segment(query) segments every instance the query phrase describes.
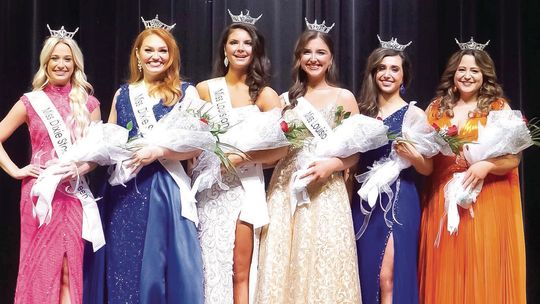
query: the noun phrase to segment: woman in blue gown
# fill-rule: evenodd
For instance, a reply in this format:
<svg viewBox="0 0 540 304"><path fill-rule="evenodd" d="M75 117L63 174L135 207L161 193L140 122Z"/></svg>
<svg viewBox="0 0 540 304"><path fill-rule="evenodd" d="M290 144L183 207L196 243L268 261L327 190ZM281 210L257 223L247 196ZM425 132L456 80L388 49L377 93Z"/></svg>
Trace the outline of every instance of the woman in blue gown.
<svg viewBox="0 0 540 304"><path fill-rule="evenodd" d="M382 193L374 207L370 208L366 201L362 201L355 191L353 192L352 207L353 220L357 238L358 260L363 303L418 303L417 260L420 212L419 198L415 185L416 172L426 175L432 171L431 160L423 158L411 144L403 142L391 143L361 155L358 167L358 173L364 173L376 162L388 157L393 149L397 155L408 160L413 165L402 171L396 181L390 186L393 196L391 201L386 193ZM368 59L363 83L359 98L359 109L361 114L382 119L391 134L400 134L404 116L410 106L401 98L400 93L410 80L410 64L402 49L395 45L389 47L381 41L382 47L373 51ZM356 184L357 191L361 185ZM362 213L361 204L364 209Z"/></svg>
<svg viewBox="0 0 540 304"><path fill-rule="evenodd" d="M183 217L182 209L186 207L177 184L160 160L166 159L178 161L194 157L196 153L178 153L159 147L146 147L134 153L129 165L141 171L124 186L106 186L101 204L107 244L103 249L93 254L86 254L84 303L203 303L203 281L201 251L194 220ZM162 28L146 28L135 40L130 59L131 75L129 83L122 85L115 95L109 121L122 126L132 125L130 137L139 134L141 130L140 119L136 114L139 108L134 101L137 92L142 92L157 122L187 96L199 97L195 88L179 79L179 51L173 36Z"/></svg>

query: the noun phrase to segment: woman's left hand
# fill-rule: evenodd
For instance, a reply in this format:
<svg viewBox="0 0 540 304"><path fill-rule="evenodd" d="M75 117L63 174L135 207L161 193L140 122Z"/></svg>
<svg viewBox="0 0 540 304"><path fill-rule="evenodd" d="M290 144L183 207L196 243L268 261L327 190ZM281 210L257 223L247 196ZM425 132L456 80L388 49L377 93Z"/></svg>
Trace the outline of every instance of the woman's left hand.
<svg viewBox="0 0 540 304"><path fill-rule="evenodd" d="M415 147L408 142L397 140L399 141L396 141L393 147L395 151L400 157L404 158L410 162L413 163L416 161L421 161L424 157L417 151Z"/></svg>
<svg viewBox="0 0 540 304"><path fill-rule="evenodd" d="M477 186L479 182L483 180L490 172L494 166L494 164L488 161L480 161L471 165L466 172L463 179L463 185L464 189L469 189L467 188L473 189Z"/></svg>
<svg viewBox="0 0 540 304"><path fill-rule="evenodd" d="M164 149L158 146L147 146L142 148L135 152L130 160L126 162L126 167L134 169L132 170L137 170L142 167L152 163L158 159L163 157L164 153Z"/></svg>
<svg viewBox="0 0 540 304"><path fill-rule="evenodd" d="M75 163L74 161L69 163L59 164L57 169L56 174L62 174L61 182L72 180L83 176L93 169L96 165L92 163L86 162Z"/></svg>
<svg viewBox="0 0 540 304"><path fill-rule="evenodd" d="M299 178L306 178L310 179L309 185L322 185L326 183L328 179L336 170L339 165L337 158L329 158L331 159L316 161L309 165L308 172Z"/></svg>

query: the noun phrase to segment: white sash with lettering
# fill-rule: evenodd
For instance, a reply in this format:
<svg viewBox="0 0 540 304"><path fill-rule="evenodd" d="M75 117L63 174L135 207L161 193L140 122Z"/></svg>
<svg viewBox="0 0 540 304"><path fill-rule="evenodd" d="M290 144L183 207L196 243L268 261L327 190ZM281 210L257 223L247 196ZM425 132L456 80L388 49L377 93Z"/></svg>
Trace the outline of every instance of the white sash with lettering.
<svg viewBox="0 0 540 304"><path fill-rule="evenodd" d="M230 114L232 110L232 105L231 100L226 83L224 76L219 78L212 79L208 81L209 91L212 103L213 103L214 107L211 111L215 113L219 117L218 122L224 129L230 128L232 125Z"/></svg>
<svg viewBox="0 0 540 304"><path fill-rule="evenodd" d="M303 97L297 99L297 104L294 109L294 110L308 129L309 129L313 136L317 138L324 139L328 136L332 134L332 128L328 124L325 119L319 111L308 101Z"/></svg>
<svg viewBox="0 0 540 304"><path fill-rule="evenodd" d="M61 116L47 95L42 91L36 91L25 94L38 115L44 123L59 159L71 147L70 133ZM82 204L83 210L82 233L82 238L92 243L94 252L106 244L98 208L95 199L92 194L85 179L81 178L77 186L77 181L70 181L72 189L75 189L75 194ZM52 201L56 188L48 187L40 187L40 195L33 209L34 215L38 217L41 226L44 223L49 223L52 215ZM61 175L56 175L59 182Z"/></svg>
<svg viewBox="0 0 540 304"><path fill-rule="evenodd" d="M237 170L241 183L244 189L244 200L239 219L252 224L255 229L266 225L269 221L266 204L266 197L262 164L255 164L243 166ZM210 95L212 102L215 106L219 119L219 123L224 127L232 127L233 121L231 115L233 109L225 78L219 77L208 81Z"/></svg>
<svg viewBox="0 0 540 304"><path fill-rule="evenodd" d="M185 172L183 167L179 161L163 159L158 160L168 172L178 186L180 191L181 205L181 214L183 217L192 221L198 226L198 217L195 203L196 203L195 196L191 189L191 179ZM136 85L129 85L129 92L130 100L137 123L140 131L143 136L151 130L157 122L153 112L153 105L158 102L152 102L152 98L149 96L145 86L142 82ZM180 105L179 101L171 111L175 111Z"/></svg>
<svg viewBox="0 0 540 304"><path fill-rule="evenodd" d="M241 183L244 190L244 196L239 219L252 224L254 229L254 249L252 253L252 259L250 267L250 274L256 279L250 279L249 286L249 304L254 303L254 290L256 290L257 281L258 253L258 246L260 238L261 227L269 223L269 217L266 202L266 196L262 164L254 164L240 167L237 171ZM213 115L219 117L219 122L223 127L228 128L233 126L237 123L231 115L233 109L231 100L225 79L222 77L211 79L208 83L211 100L215 107L215 112L213 109Z"/></svg>
<svg viewBox="0 0 540 304"><path fill-rule="evenodd" d="M316 139L324 139L333 133L332 129L328 124L320 112L308 101L303 97L297 98L297 104L293 110ZM309 172L308 168L302 168L292 174L289 185L290 197L290 206L291 216L293 216L297 206L301 206L310 203L309 195L307 191L307 187L310 181L310 180L306 178L300 179L301 176Z"/></svg>

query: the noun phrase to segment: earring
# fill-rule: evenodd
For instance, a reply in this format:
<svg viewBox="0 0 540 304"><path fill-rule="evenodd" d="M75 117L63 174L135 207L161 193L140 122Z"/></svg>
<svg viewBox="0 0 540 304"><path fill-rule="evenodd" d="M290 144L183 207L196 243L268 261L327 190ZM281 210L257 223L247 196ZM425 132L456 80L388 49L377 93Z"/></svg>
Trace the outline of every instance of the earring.
<svg viewBox="0 0 540 304"><path fill-rule="evenodd" d="M406 93L406 89L403 83L400 85L400 94L403 95Z"/></svg>
<svg viewBox="0 0 540 304"><path fill-rule="evenodd" d="M225 67L228 67L229 61L226 55L226 53L223 61Z"/></svg>
<svg viewBox="0 0 540 304"><path fill-rule="evenodd" d="M457 92L457 87L454 85L452 88L452 92L455 93Z"/></svg>
<svg viewBox="0 0 540 304"><path fill-rule="evenodd" d="M142 67L141 63L139 59L137 59L137 65L139 72L142 72Z"/></svg>

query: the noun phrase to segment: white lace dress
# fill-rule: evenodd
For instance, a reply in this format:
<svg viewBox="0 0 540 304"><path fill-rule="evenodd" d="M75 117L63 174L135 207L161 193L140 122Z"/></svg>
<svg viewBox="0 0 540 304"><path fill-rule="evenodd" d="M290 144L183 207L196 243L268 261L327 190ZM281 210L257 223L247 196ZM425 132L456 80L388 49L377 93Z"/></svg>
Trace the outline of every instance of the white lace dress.
<svg viewBox="0 0 540 304"><path fill-rule="evenodd" d="M308 188L310 203L298 207L291 218L289 186L291 176L297 169L299 161L304 153L313 148L309 143L303 148L290 150L288 155L277 164L268 191L268 206L270 223L264 227L261 234L257 288L254 302L262 304L309 303L361 303L355 240L350 205L343 178L341 173L334 173L323 187L315 189ZM334 127L335 106L329 106L320 111L331 126Z"/></svg>
<svg viewBox="0 0 540 304"><path fill-rule="evenodd" d="M250 217L243 216L242 220L252 224L260 224L262 219L268 218L266 204L253 207L244 198L245 192L239 177L233 174L224 174L222 180L230 189L222 190L219 185L215 184L210 188L197 194L199 225L199 235L203 257L205 300L205 304L224 304L233 303L233 252L235 239L236 223L243 210L250 213ZM255 282L257 277L256 272L260 229L255 229L254 246L250 276L250 291L254 290ZM233 121L241 121L244 116L259 110L258 106L252 105L232 109L231 117Z"/></svg>

